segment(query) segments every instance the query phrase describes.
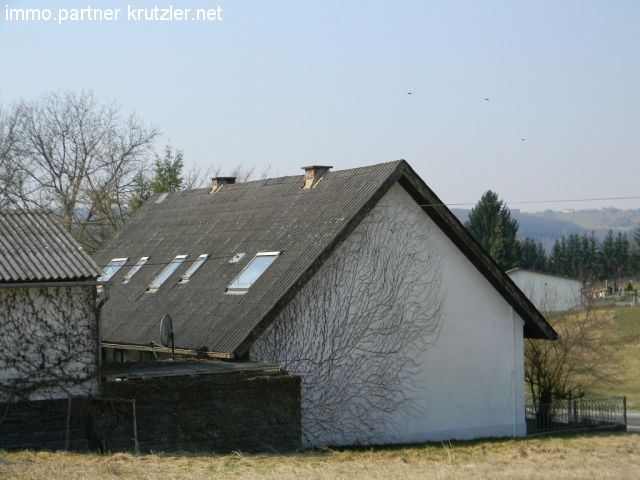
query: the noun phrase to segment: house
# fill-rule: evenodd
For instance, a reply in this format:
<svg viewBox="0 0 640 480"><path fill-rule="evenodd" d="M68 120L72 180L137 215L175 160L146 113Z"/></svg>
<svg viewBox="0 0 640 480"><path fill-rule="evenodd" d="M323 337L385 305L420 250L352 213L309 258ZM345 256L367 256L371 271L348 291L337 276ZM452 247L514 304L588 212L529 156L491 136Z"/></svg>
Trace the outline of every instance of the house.
<svg viewBox="0 0 640 480"><path fill-rule="evenodd" d="M44 212L0 210L0 324L2 331L0 338L0 402L62 398L91 395L97 392L98 384L97 373L99 354L98 320L96 310L96 286L100 271L93 261L51 215Z"/></svg>
<svg viewBox="0 0 640 480"><path fill-rule="evenodd" d="M24 449L126 451L167 451L208 449L217 451L294 450L300 447L300 378L285 372L280 366L253 362L190 361L100 365L99 328L100 307L105 305L104 277L110 274L109 268L99 280L102 271L52 216L43 212L0 211L0 413L0 449Z"/></svg>
<svg viewBox="0 0 640 480"><path fill-rule="evenodd" d="M332 172L329 166L308 166L303 174L236 184L234 178L214 177L210 188L155 195L136 213L118 234L95 255L109 294L102 316L102 343L105 362L146 361L175 355L213 358L239 363L251 361L275 364L302 378L302 433L305 446L410 442L485 437L522 436L525 430L523 338L553 339L557 335L526 296L492 260L405 160L365 167ZM173 335L161 334L162 317L171 316Z"/></svg>
<svg viewBox="0 0 640 480"><path fill-rule="evenodd" d="M545 312L556 312L582 309L583 304L583 285L581 281L577 279L546 273L538 272L521 268L516 268L506 272L514 282L528 297L539 310Z"/></svg>

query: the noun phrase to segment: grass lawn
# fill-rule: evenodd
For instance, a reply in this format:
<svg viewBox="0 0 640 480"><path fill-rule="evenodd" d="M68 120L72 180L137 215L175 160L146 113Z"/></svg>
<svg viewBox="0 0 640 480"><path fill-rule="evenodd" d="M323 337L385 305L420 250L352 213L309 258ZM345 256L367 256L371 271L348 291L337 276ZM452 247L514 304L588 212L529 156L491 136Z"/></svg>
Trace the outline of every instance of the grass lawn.
<svg viewBox="0 0 640 480"><path fill-rule="evenodd" d="M621 368L615 384L600 388L596 388L597 393L616 395L627 395L628 409L640 410L640 307L616 307L611 310L614 320L613 324L617 331L615 345L620 351L619 361L621 362Z"/></svg>
<svg viewBox="0 0 640 480"><path fill-rule="evenodd" d="M358 450L315 452L286 455L250 455L238 454L224 455L168 454L135 456L128 454L103 455L38 452L0 452L0 477L20 480L49 478L54 479L186 479L193 480L217 478L282 479L346 479L350 480L399 478L406 479L553 479L640 479L640 435L622 433L581 436L439 444Z"/></svg>

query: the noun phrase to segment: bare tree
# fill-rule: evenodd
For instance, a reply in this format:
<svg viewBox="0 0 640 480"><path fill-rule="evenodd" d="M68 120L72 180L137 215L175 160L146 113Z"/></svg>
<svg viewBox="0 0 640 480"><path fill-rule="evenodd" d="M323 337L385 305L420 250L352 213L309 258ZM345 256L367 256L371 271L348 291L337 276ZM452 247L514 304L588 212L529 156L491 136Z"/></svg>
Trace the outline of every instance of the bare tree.
<svg viewBox="0 0 640 480"><path fill-rule="evenodd" d="M0 288L0 323L2 327L0 338L0 402L48 398L74 395L89 388L88 383L97 375L97 324L95 310L95 291L87 287L42 287L38 288Z"/></svg>
<svg viewBox="0 0 640 480"><path fill-rule="evenodd" d="M203 168L193 164L186 172L183 179L182 189L187 190L208 187L211 177L226 176L235 177L238 183L256 180L267 179L271 168L269 166L257 173L256 166L246 167L242 164L239 164L229 170L225 170L220 164L216 168L211 167Z"/></svg>
<svg viewBox="0 0 640 480"><path fill-rule="evenodd" d="M20 185L21 181L17 173L11 166L12 159L16 156L17 140L16 132L18 120L18 116L15 111L6 112L0 109L0 208L11 207L10 193L13 189Z"/></svg>
<svg viewBox="0 0 640 480"><path fill-rule="evenodd" d="M253 346L251 352L252 359L280 363L286 370L302 376L303 433L306 444L333 443L352 444L366 442L382 429L389 427L392 416L402 412L409 416L418 413L412 394L421 356L437 340L441 322L440 260L422 220L396 205L379 204L362 222L322 267Z"/></svg>
<svg viewBox="0 0 640 480"><path fill-rule="evenodd" d="M69 93L50 93L33 102L22 102L13 107L13 113L17 120L14 130L15 140L14 154L9 158L7 165L20 181L11 183L5 195L9 203L20 208L43 208L53 210L60 218L62 223L81 241L90 247L98 246L106 233L120 226L126 217L128 200L134 188L134 178L152 151L152 145L159 133L157 129L146 126L135 114L123 119L114 103L101 103L91 92Z"/></svg>
<svg viewBox="0 0 640 480"><path fill-rule="evenodd" d="M596 386L613 385L619 372L617 359L619 354L613 332L612 318L604 311L588 307L582 312L563 312L547 315L549 322L558 333L558 339L554 341L531 339L525 339L525 379L533 405L540 419L544 420L546 405L557 400L577 398L585 396Z"/></svg>

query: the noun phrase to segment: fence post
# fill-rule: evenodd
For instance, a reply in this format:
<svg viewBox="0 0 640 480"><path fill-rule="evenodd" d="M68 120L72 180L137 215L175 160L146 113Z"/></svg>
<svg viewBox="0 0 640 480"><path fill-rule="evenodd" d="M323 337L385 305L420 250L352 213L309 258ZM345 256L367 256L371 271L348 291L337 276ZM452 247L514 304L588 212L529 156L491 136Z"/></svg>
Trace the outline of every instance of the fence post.
<svg viewBox="0 0 640 480"><path fill-rule="evenodd" d="M71 410L72 400L70 396L68 399L67 411L66 422L65 443L65 450L68 451L69 449L70 426Z"/></svg>
<svg viewBox="0 0 640 480"><path fill-rule="evenodd" d="M624 420L625 430L627 430L627 400L626 396L623 396L623 410Z"/></svg>
<svg viewBox="0 0 640 480"><path fill-rule="evenodd" d="M137 456L140 452L139 450L138 435L137 425L136 408L136 401L134 398L132 401L133 418L134 440L134 449Z"/></svg>

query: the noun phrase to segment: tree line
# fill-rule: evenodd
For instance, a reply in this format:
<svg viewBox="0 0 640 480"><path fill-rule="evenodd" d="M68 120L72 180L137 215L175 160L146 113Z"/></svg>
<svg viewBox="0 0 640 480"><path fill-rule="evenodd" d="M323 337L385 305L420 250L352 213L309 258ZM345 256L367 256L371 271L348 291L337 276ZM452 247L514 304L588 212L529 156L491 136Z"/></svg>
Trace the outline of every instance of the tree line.
<svg viewBox="0 0 640 480"><path fill-rule="evenodd" d="M537 271L574 277L587 281L610 279L617 279L637 273L640 269L640 226L635 230L631 241L626 233L609 231L602 241L597 238L593 232L589 234L573 234L557 239L548 255L542 243L530 237L518 238L518 222L512 218L508 208L495 192L487 191L472 209L465 225L471 234L504 270L520 267Z"/></svg>

